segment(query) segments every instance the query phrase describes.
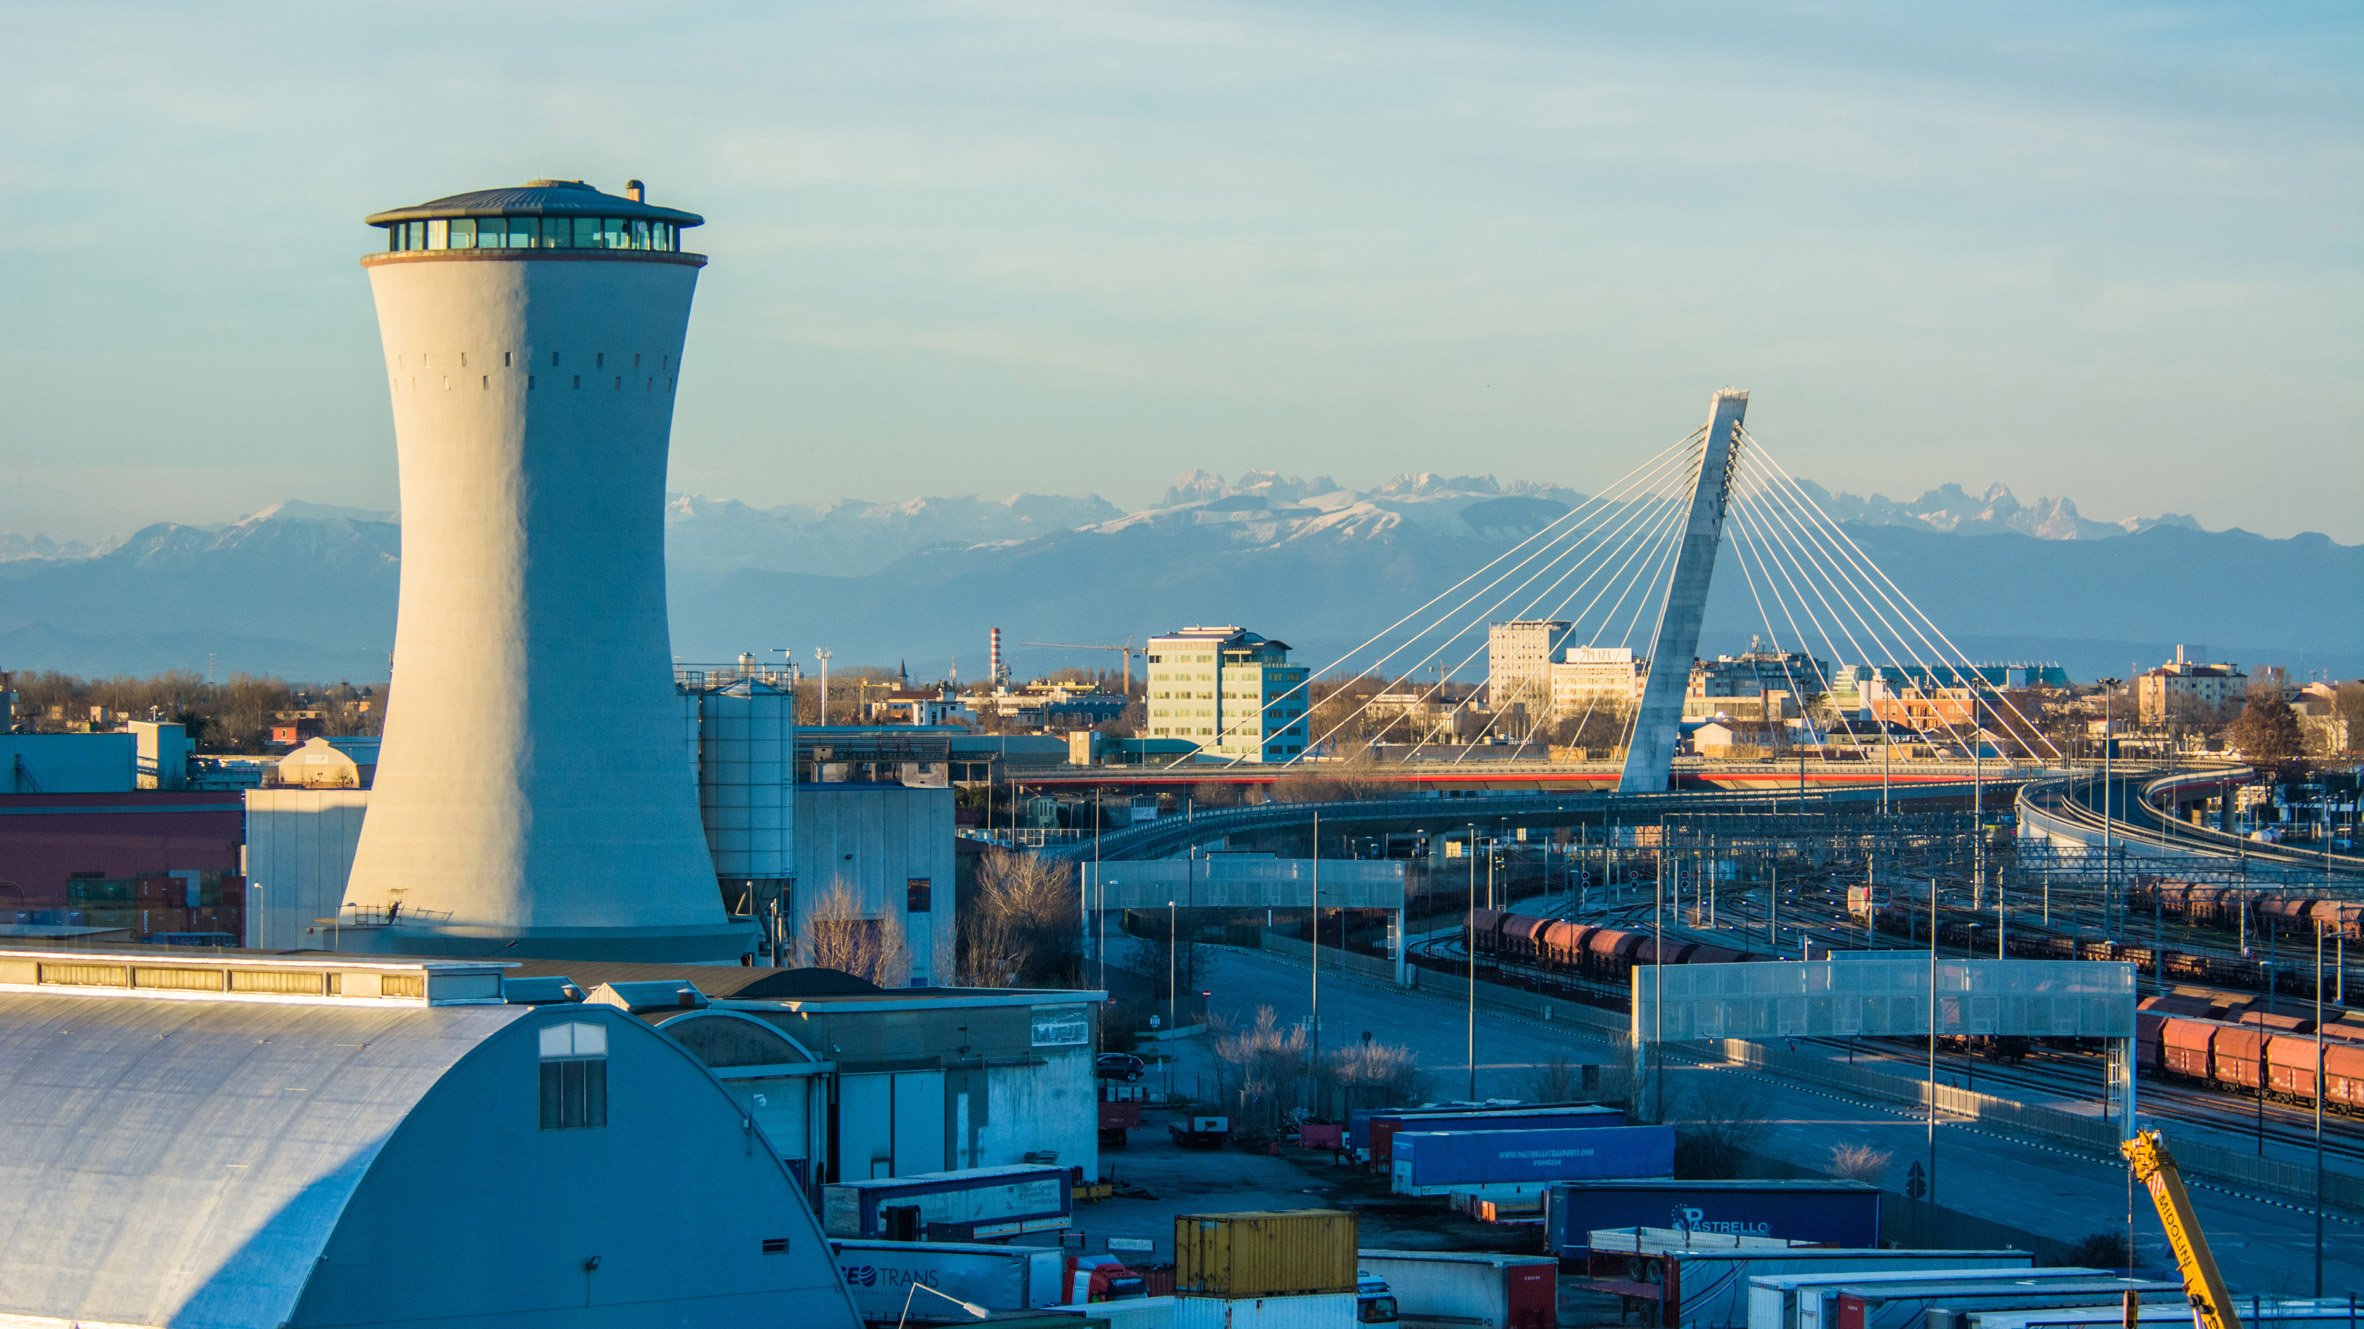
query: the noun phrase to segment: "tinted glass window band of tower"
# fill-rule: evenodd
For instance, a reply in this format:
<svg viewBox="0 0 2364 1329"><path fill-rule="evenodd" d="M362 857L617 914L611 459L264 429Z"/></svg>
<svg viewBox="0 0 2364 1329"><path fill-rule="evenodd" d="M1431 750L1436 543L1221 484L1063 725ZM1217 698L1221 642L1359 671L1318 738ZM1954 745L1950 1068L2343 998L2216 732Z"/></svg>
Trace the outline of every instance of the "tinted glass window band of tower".
<svg viewBox="0 0 2364 1329"><path fill-rule="evenodd" d="M377 308L399 457L403 541L393 683L380 759L340 918L344 948L401 952L729 962L752 951L754 930L724 913L705 839L693 770L683 758L665 607L663 504L677 370L702 257L680 247L700 215L651 203L637 180L616 196L575 181L540 180L433 200L367 218L387 233L384 249L362 258ZM589 1124L603 1100L590 1067L572 1063L548 1072L560 1129ZM524 371L547 358L552 384L566 388L578 366L658 365L666 374L629 393L614 373L555 395ZM467 365L480 390L449 391L444 368Z"/></svg>

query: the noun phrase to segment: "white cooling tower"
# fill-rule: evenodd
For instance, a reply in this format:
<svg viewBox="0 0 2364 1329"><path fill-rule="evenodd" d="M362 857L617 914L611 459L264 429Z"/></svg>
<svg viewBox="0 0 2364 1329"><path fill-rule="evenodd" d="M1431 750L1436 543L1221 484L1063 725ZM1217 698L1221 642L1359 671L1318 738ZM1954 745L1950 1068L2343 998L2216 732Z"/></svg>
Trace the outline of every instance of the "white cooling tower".
<svg viewBox="0 0 2364 1329"><path fill-rule="evenodd" d="M387 251L364 258L377 308L398 444L403 554L392 687L377 775L345 898L344 943L385 950L661 960L729 960L753 949L752 930L725 915L703 833L695 776L683 759L666 615L662 520L670 424L699 256L681 251L680 235L701 217L648 204L637 181L619 198L575 182L535 181L523 187L472 192L369 217L390 234Z"/></svg>

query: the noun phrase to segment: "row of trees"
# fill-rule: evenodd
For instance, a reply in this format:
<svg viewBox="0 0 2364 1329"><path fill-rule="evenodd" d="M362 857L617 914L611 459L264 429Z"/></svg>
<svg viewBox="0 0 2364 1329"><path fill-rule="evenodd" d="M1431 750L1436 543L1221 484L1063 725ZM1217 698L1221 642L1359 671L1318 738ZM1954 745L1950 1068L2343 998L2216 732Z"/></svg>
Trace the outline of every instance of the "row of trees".
<svg viewBox="0 0 2364 1329"><path fill-rule="evenodd" d="M31 731L59 731L88 727L94 710L128 719L180 723L188 729L192 742L217 751L256 751L267 744L274 720L283 712L318 711L323 732L333 736L376 734L383 715L383 688L342 682L324 685L296 684L277 677L240 673L216 683L193 671L177 670L154 675L87 678L47 670L12 674L9 686L18 694L16 725Z"/></svg>

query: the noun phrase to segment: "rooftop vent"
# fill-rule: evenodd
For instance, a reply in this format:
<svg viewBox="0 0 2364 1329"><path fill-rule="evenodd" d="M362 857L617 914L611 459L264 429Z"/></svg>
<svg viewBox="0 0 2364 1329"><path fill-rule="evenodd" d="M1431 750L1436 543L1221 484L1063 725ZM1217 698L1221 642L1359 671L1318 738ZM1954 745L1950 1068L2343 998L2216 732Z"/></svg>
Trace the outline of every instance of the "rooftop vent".
<svg viewBox="0 0 2364 1329"><path fill-rule="evenodd" d="M626 182L624 194L628 200L636 202L646 202L646 188L643 182L637 179L631 179Z"/></svg>

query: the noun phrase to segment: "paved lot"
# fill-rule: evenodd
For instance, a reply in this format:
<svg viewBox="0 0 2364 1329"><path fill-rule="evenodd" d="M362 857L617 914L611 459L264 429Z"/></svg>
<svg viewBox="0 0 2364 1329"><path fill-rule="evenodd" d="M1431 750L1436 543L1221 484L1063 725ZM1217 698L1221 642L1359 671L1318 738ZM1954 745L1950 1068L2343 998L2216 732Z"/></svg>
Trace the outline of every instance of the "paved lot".
<svg viewBox="0 0 2364 1329"><path fill-rule="evenodd" d="M1971 1124L1942 1121L1938 1129L1938 1198L1949 1207L2065 1242L2098 1232L2125 1233L2130 1205L2125 1171L2112 1163L2005 1138ZM1898 1171L1923 1156L1925 1126L1908 1112L1736 1069L1671 1067L1666 1075L1670 1103L1691 1094L1744 1103L1767 1123L1759 1150L1802 1167L1821 1168L1837 1143L1863 1143L1892 1153ZM1325 1042L1344 1043L1365 1032L1413 1048L1442 1095L1459 1096L1467 1086L1465 1010L1458 1002L1324 970L1321 997ZM2306 1293L2312 1285L2314 1215L2295 1205L2198 1187L2194 1195L2204 1224L2238 1293ZM1532 1069L1556 1057L1584 1061L1611 1060L1607 1042L1575 1029L1479 1009L1477 1028L1477 1080L1481 1096L1521 1097ZM1257 1006L1270 1005L1284 1021L1304 1019L1309 1008L1306 967L1263 952L1208 948L1201 963L1212 1012L1234 1020L1252 1019ZM2327 1223L2326 1293L2364 1288L2364 1226L2334 1213ZM2133 1207L2141 1257L2161 1264L2168 1259L2155 1216L2144 1197ZM1175 1060L1185 1083L1209 1065L1204 1046L1185 1040ZM1252 1193L1285 1193L1291 1189L1276 1173ZM1126 1155L1113 1155L1122 1174Z"/></svg>

